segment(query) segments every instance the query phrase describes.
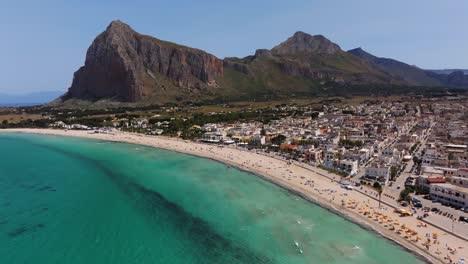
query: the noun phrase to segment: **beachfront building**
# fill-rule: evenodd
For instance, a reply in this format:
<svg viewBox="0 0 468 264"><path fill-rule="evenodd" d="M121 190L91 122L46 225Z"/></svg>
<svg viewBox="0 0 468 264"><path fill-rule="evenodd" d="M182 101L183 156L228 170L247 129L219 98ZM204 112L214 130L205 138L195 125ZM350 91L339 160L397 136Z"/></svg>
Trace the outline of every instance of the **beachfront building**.
<svg viewBox="0 0 468 264"><path fill-rule="evenodd" d="M448 183L439 183L437 184L431 184L430 189L430 195L432 199L446 205L450 205L460 207L464 207L468 206L468 188L466 188Z"/></svg>
<svg viewBox="0 0 468 264"><path fill-rule="evenodd" d="M321 164L323 161L325 157L325 152L321 149L317 149L313 147L304 153L304 157L306 161L316 164Z"/></svg>
<svg viewBox="0 0 468 264"><path fill-rule="evenodd" d="M388 181L390 174L390 166L381 162L373 162L370 166L366 167L365 176L365 178L376 180L380 182L385 183Z"/></svg>
<svg viewBox="0 0 468 264"><path fill-rule="evenodd" d="M417 177L415 183L416 188L424 192L429 193L431 188L431 184L435 184L446 183L445 178L441 177L433 177L425 175L421 175Z"/></svg>
<svg viewBox="0 0 468 264"><path fill-rule="evenodd" d="M207 132L202 135L201 141L209 143L218 143L222 141L224 137L223 133L219 132Z"/></svg>
<svg viewBox="0 0 468 264"><path fill-rule="evenodd" d="M348 160L344 159L346 160L340 160L338 166L339 169L344 172L351 176L354 175L358 172L358 162L355 160Z"/></svg>
<svg viewBox="0 0 468 264"><path fill-rule="evenodd" d="M347 159L356 161L360 164L362 164L369 160L370 156L371 158L371 153L369 149L363 148L359 150L354 150L346 151L344 154L344 158Z"/></svg>

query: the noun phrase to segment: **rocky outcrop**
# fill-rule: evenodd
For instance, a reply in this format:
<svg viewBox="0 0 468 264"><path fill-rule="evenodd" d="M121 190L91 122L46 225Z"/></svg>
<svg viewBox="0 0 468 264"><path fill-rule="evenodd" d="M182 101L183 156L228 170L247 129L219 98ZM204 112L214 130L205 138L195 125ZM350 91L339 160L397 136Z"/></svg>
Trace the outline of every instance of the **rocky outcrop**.
<svg viewBox="0 0 468 264"><path fill-rule="evenodd" d="M87 51L85 65L75 73L72 85L65 98L76 98L90 100L98 100L104 98L108 98L120 101L131 102L139 101L148 96L157 96L165 93L169 89L176 88L180 90L175 94L188 95L204 88L217 87L216 78L223 75L223 61L203 51L164 41L137 33L127 25L119 21L113 21L105 31L97 37Z"/></svg>
<svg viewBox="0 0 468 264"><path fill-rule="evenodd" d="M282 72L288 75L323 81L331 81L342 84L343 83L357 84L368 83L380 83L390 81L392 78L385 73L372 67L366 62L347 53L341 49L338 45L321 35L311 35L299 31L282 43L273 48L268 54L274 57L276 63Z"/></svg>
<svg viewBox="0 0 468 264"><path fill-rule="evenodd" d="M321 35L317 35L313 36L300 31L298 31L291 37L277 46L272 49L271 52L276 55L283 55L306 54L335 54L341 51L340 47Z"/></svg>
<svg viewBox="0 0 468 264"><path fill-rule="evenodd" d="M237 62L233 59L225 58L224 61L224 67L233 69L234 70L240 72L249 76L253 76L253 74L249 67L243 63Z"/></svg>

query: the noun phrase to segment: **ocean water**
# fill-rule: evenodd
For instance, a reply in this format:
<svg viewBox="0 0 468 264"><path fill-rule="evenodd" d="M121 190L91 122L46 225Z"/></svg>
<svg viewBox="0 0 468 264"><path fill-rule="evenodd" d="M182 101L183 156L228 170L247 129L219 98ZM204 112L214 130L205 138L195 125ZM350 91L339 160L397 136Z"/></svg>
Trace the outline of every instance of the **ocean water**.
<svg viewBox="0 0 468 264"><path fill-rule="evenodd" d="M221 163L188 155L136 145L64 137L14 134L0 134L0 263L19 263L185 263L419 263L423 262L395 244L295 195L253 175Z"/></svg>

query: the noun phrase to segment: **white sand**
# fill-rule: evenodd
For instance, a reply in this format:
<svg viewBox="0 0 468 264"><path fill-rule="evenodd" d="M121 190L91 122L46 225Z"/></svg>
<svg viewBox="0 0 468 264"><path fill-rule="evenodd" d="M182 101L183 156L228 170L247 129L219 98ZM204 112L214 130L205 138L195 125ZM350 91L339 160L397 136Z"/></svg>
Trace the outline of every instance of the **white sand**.
<svg viewBox="0 0 468 264"><path fill-rule="evenodd" d="M307 166L307 168L293 164L289 165L284 161L247 151L235 149L230 147L220 147L164 137L158 137L119 132L114 134L93 134L88 131L70 131L46 129L10 129L8 130L0 130L0 132L20 132L80 137L139 144L176 151L213 159L224 162L254 173L276 184L295 192L305 198L313 201L367 228L371 229L403 246L407 249L424 257L432 263L449 263L448 256L455 262L462 257L468 260L468 242L432 226L418 227L419 221L414 217L400 217L389 207L382 205L383 210L378 208L378 202L362 193L355 191L348 191L340 187L339 183L329 179L334 177L339 181L339 177L319 169ZM404 234L399 234L395 231L390 230L390 224L385 225L374 218L369 218L357 209L365 204L369 206L365 210L381 212L416 231L421 238L418 242L412 241L417 236L410 236L410 238L404 238ZM428 250L423 244L426 240L426 233L429 233L433 243L432 233L438 233L438 244L431 244ZM347 204L351 200L355 200L353 204ZM357 207L352 208L355 203L359 203ZM311 181L309 185L305 185L306 181ZM445 245L451 248L452 253Z"/></svg>

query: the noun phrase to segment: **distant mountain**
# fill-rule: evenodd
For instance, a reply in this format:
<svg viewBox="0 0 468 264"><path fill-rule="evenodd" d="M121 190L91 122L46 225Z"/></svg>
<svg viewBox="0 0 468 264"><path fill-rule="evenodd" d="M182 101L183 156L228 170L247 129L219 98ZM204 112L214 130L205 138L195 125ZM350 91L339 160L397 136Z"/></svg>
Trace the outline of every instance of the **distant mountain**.
<svg viewBox="0 0 468 264"><path fill-rule="evenodd" d="M50 102L55 99L59 98L63 93L62 91L45 91L43 92L38 92L23 94L8 94L0 93L0 106L28 106L44 104Z"/></svg>
<svg viewBox="0 0 468 264"><path fill-rule="evenodd" d="M426 71L419 68L393 59L377 57L365 51L361 48L357 48L348 51L348 53L352 54L368 62L372 65L381 70L390 74L395 78L399 78L412 85L421 86L442 86L443 84L440 80L429 75Z"/></svg>
<svg viewBox="0 0 468 264"><path fill-rule="evenodd" d="M242 58L230 58L220 59L204 51L165 41L138 33L122 21L113 21L104 32L97 36L87 51L85 63L74 75L73 82L67 93L61 97L60 102L76 102L76 100L151 103L198 102L220 100L224 101L265 99L283 97L340 94L344 95L378 93L391 93L393 88L407 90L414 86L441 86L451 83L463 84L465 80L458 75L446 80L437 75L395 60L377 57L359 49L346 52L322 35L313 36L303 32L297 32L286 40L271 49L259 49L253 55Z"/></svg>
<svg viewBox="0 0 468 264"><path fill-rule="evenodd" d="M443 70L444 73L437 73L431 70L432 71L426 71L428 75L438 80L445 85L452 87L460 87L464 88L468 87L468 74L466 74L463 70L459 70L453 71L448 74L446 74L447 71Z"/></svg>
<svg viewBox="0 0 468 264"><path fill-rule="evenodd" d="M432 72L437 74L448 75L454 72L456 72L460 71L464 73L464 74L468 74L468 69L426 69L426 71Z"/></svg>
<svg viewBox="0 0 468 264"><path fill-rule="evenodd" d="M453 69L437 70L424 70L414 66L392 59L377 57L359 48L347 51L352 54L366 61L375 67L390 74L395 78L399 78L411 85L416 86L428 86L439 87L443 86L447 87L468 88L468 70L457 70Z"/></svg>

